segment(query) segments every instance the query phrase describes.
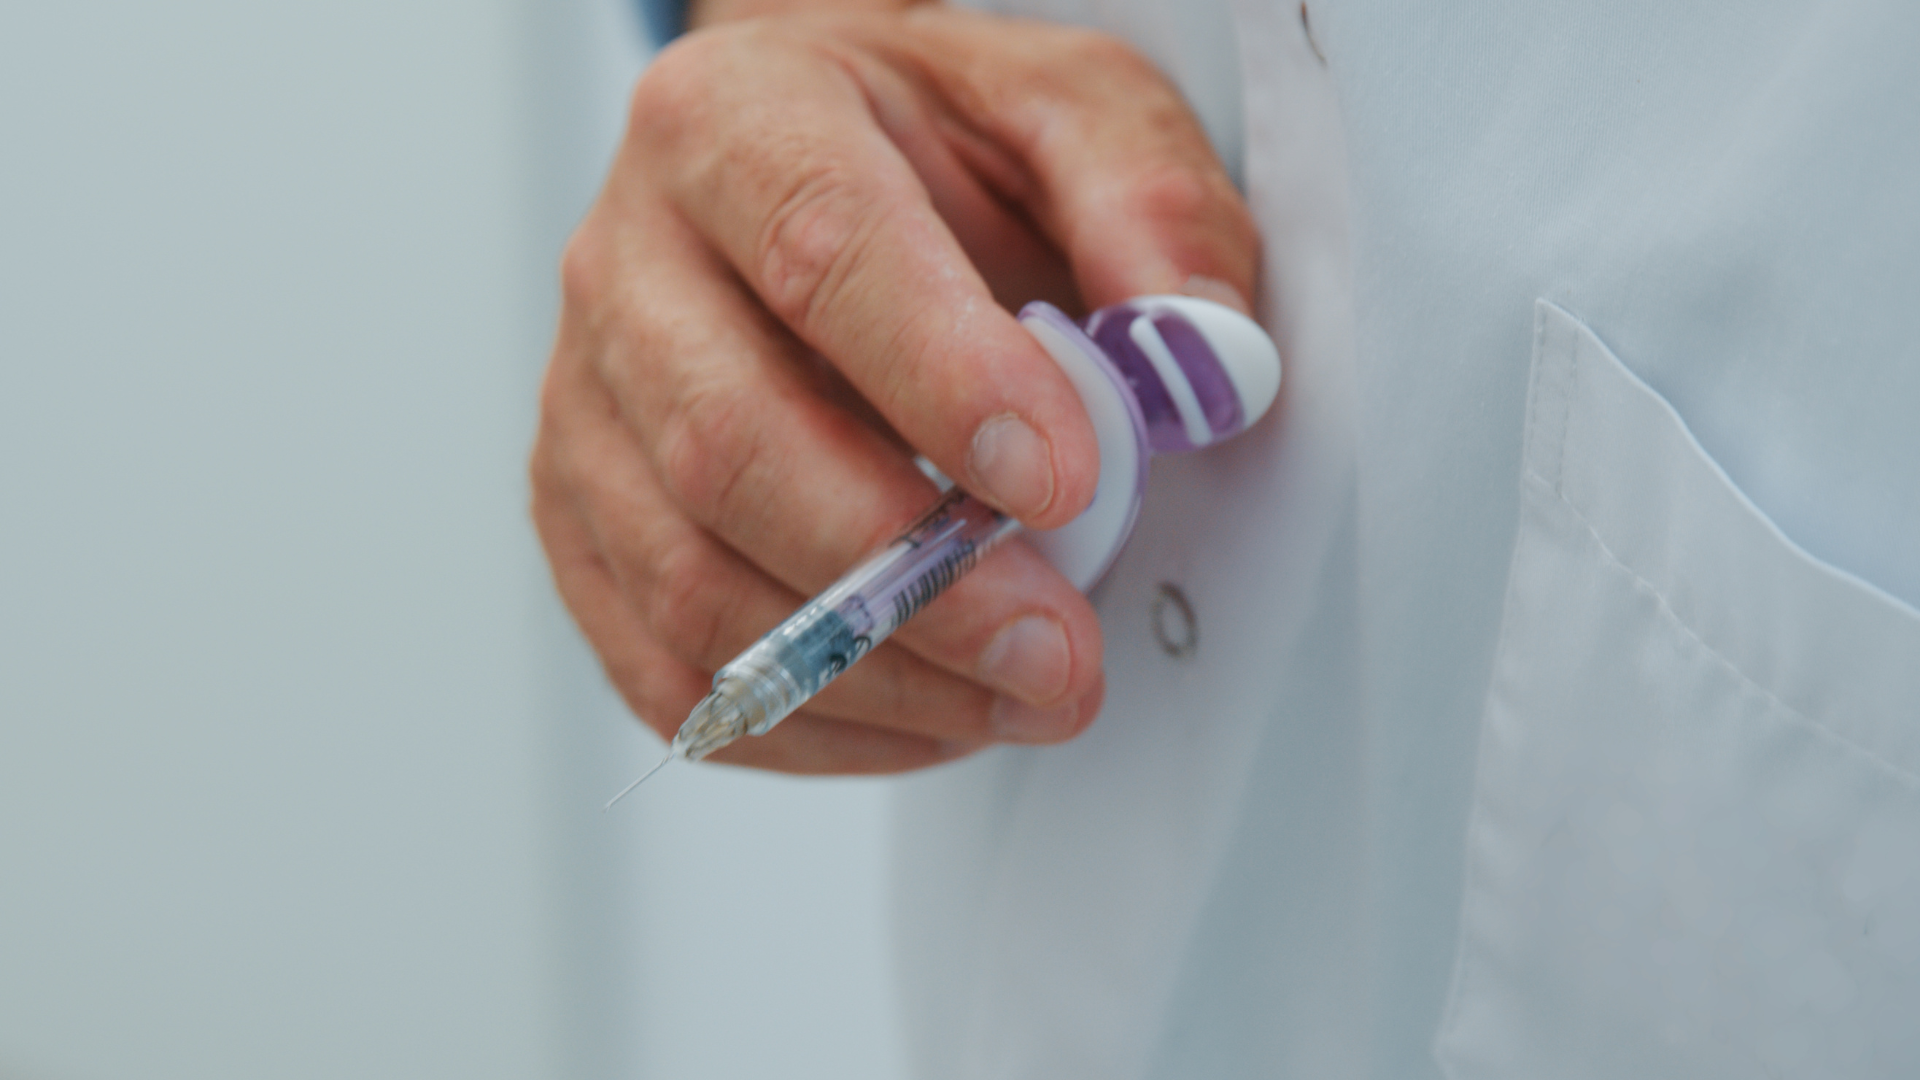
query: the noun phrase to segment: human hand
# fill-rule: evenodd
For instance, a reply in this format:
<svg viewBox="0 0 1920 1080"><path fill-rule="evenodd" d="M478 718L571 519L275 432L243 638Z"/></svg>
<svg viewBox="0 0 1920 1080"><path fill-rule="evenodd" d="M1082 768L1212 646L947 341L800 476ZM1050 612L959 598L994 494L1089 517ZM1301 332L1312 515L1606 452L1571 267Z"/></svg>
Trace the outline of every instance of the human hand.
<svg viewBox="0 0 1920 1080"><path fill-rule="evenodd" d="M532 465L534 516L560 591L629 706L664 737L671 736L719 667L924 509L935 492L910 461L915 448L973 493L1036 528L1067 523L1091 499L1099 463L1091 429L1070 384L1003 306L1041 297L1071 308L1200 285L1216 300L1251 295L1257 243L1245 209L1176 91L1139 55L1101 34L928 6L901 13L764 18L693 33L660 54L635 89L630 127L603 194L570 244L563 268L565 298ZM1006 543L899 632L768 735L734 743L714 759L796 772L891 772L945 761L995 741L1053 743L1082 731L1101 703L1100 630L1090 605L1029 546Z"/></svg>

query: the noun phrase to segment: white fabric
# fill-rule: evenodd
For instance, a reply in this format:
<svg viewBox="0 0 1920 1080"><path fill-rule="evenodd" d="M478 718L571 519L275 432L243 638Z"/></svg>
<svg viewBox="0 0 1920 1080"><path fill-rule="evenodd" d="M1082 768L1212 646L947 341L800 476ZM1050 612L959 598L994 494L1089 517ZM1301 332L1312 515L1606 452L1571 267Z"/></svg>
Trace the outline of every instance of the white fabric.
<svg viewBox="0 0 1920 1080"><path fill-rule="evenodd" d="M1129 33L1204 103L1223 70L1241 73L1246 185L1267 245L1262 310L1289 363L1275 413L1240 442L1156 465L1136 536L1096 598L1108 635L1108 708L1088 736L1060 749L998 751L908 782L899 814L897 903L906 1004L918 1069L925 1078L1920 1076L1920 795L1920 633L1911 604L1920 597L1920 357L1907 326L1920 286L1920 6L1890 2L1699 5L1488 0L1455 5L1235 0L1232 67L1179 42L1217 40L1218 5L1054 0L1038 12ZM1188 659L1161 649L1151 620L1165 585L1190 601L1200 644Z"/></svg>
<svg viewBox="0 0 1920 1080"><path fill-rule="evenodd" d="M1453 1076L1773 1076L1893 1075L1920 1058L1920 774L1920 612L1807 556L1756 510L1690 436L1679 416L1564 310L1540 304L1522 471L1523 511L1482 737L1472 817L1460 956L1439 1048ZM1580 627L1583 648L1568 648L1567 626Z"/></svg>

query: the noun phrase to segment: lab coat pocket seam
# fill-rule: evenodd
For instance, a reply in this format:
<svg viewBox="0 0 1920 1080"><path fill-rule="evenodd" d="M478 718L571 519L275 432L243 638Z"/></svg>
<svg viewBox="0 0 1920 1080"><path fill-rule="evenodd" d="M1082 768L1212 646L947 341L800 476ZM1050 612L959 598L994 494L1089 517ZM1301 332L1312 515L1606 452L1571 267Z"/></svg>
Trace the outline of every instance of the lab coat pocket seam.
<svg viewBox="0 0 1920 1080"><path fill-rule="evenodd" d="M1635 587L1654 599L1662 616L1706 654L1732 674L1739 683L1759 695L1777 710L1820 737L1876 766L1910 789L1920 790L1920 777L1871 748L1843 735L1791 705L1769 687L1753 677L1740 665L1705 639L1697 629L1681 616L1666 593L1621 558L1594 523L1560 490L1529 465L1523 469L1523 475L1545 488L1548 495L1565 507L1585 531L1607 562L1629 578ZM1513 593L1509 589L1509 605Z"/></svg>
<svg viewBox="0 0 1920 1080"><path fill-rule="evenodd" d="M1875 587L1808 554L1753 502L1698 441L1674 406L1630 370L1582 320L1557 305L1541 301L1538 316L1558 340L1541 340L1535 376L1560 388L1565 406L1555 458L1527 455L1522 468L1536 473L1591 534L1606 558L1615 561L1658 600L1662 612L1731 672L1807 728L1870 761L1910 788L1920 784L1911 740L1871 719L1875 712L1857 696L1809 696L1823 691L1807 684L1805 663L1780 663L1780 654L1758 654L1738 627L1738 612L1764 620L1840 619L1840 626L1871 618L1885 646L1871 662L1856 656L1834 670L1882 687L1920 688L1915 680L1896 678L1901 659L1913 657L1917 613ZM1647 473L1647 460L1628 455L1609 468L1621 470L1605 480L1592 467L1595 453L1608 453L1594 439L1637 410L1644 422L1656 424L1672 458L1656 472ZM1668 504L1659 543L1619 519L1620 499L1602 494L1609 489ZM1674 535L1699 537L1706 522L1731 549L1705 559L1675 546ZM1741 582L1716 572L1725 564L1778 575ZM1742 584L1757 588L1755 598L1728 590ZM1642 570L1639 558L1654 560L1653 568ZM1833 600L1846 600L1857 606L1835 608ZM1780 582L1798 583L1783 590L1770 586Z"/></svg>

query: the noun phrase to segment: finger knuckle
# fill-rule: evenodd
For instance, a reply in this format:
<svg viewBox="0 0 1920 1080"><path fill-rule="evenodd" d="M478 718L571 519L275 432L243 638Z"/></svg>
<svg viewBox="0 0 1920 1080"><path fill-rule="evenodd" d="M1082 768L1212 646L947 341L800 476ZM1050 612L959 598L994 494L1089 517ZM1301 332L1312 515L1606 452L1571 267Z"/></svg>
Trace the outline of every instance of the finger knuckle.
<svg viewBox="0 0 1920 1080"><path fill-rule="evenodd" d="M540 519L543 507L556 499L563 486L557 462L553 436L548 425L543 423L527 461L528 494L532 515L536 521Z"/></svg>
<svg viewBox="0 0 1920 1080"><path fill-rule="evenodd" d="M736 35L720 32L685 34L658 52L650 61L629 96L628 138L643 146L657 146L675 138L706 115L713 100L716 81L724 76Z"/></svg>
<svg viewBox="0 0 1920 1080"><path fill-rule="evenodd" d="M703 540L686 539L661 551L648 577L647 615L649 624L670 650L690 662L698 663L713 655L724 642L730 608L716 599L724 592L714 588L717 561Z"/></svg>
<svg viewBox="0 0 1920 1080"><path fill-rule="evenodd" d="M562 303L567 310L584 312L594 310L605 278L605 240L599 231L583 225L569 239L562 253L559 267Z"/></svg>
<svg viewBox="0 0 1920 1080"><path fill-rule="evenodd" d="M535 493L551 493L556 497L579 489L583 473L583 448L578 429L578 401L561 387L568 379L559 369L566 359L558 357L550 364L540 389L538 407L538 422L528 467L530 480Z"/></svg>
<svg viewBox="0 0 1920 1080"><path fill-rule="evenodd" d="M1124 98L1134 104L1155 107L1166 94L1166 79L1159 69L1136 48L1118 36L1090 28L1059 26L1049 28L1049 40L1036 39L1023 67L1024 83L1044 94L1070 99L1095 98Z"/></svg>
<svg viewBox="0 0 1920 1080"><path fill-rule="evenodd" d="M562 499L551 483L550 468L537 451L530 462L530 485L525 504L528 519L534 527L535 535L550 560L556 562L563 557L561 538L561 518L564 512Z"/></svg>
<svg viewBox="0 0 1920 1080"><path fill-rule="evenodd" d="M792 179L775 200L759 236L755 256L763 298L772 312L801 331L818 320L851 276L876 225L877 210L861 195L853 169L832 159L803 163L790 174Z"/></svg>
<svg viewBox="0 0 1920 1080"><path fill-rule="evenodd" d="M1143 173L1128 192L1127 212L1149 221L1170 224L1184 224L1208 218L1215 214L1222 196L1212 178L1201 170L1183 165L1171 165Z"/></svg>
<svg viewBox="0 0 1920 1080"><path fill-rule="evenodd" d="M791 33L760 19L707 27L680 36L653 56L629 95L627 139L653 154L674 150L687 140L708 140L726 119L738 122L741 103L739 88L754 84L770 65L792 56L795 48Z"/></svg>
<svg viewBox="0 0 1920 1080"><path fill-rule="evenodd" d="M725 518L750 486L748 481L764 464L768 447L763 426L752 422L755 410L744 391L721 387L696 387L687 392L663 422L658 441L661 479L672 499L697 520L710 524Z"/></svg>
<svg viewBox="0 0 1920 1080"><path fill-rule="evenodd" d="M562 427L564 410L555 370L555 364L550 362L542 377L537 400L537 424L531 464L536 478L555 475L552 463L555 442Z"/></svg>
<svg viewBox="0 0 1920 1080"><path fill-rule="evenodd" d="M1072 29L1066 35L1066 45L1073 70L1131 74L1150 73L1156 79L1160 78L1158 71L1137 49L1115 35L1089 29Z"/></svg>
<svg viewBox="0 0 1920 1080"><path fill-rule="evenodd" d="M1249 211L1223 173L1200 165L1174 164L1142 174L1125 190L1119 210L1133 220L1142 222L1173 245L1179 261L1213 274L1234 277L1251 272L1257 246L1257 234Z"/></svg>

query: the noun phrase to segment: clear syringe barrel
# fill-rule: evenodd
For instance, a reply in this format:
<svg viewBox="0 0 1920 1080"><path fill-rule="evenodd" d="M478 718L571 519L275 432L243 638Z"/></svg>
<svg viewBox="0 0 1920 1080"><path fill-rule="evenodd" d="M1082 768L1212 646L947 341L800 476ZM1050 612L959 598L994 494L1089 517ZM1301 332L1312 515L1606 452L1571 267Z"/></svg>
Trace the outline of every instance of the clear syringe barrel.
<svg viewBox="0 0 1920 1080"><path fill-rule="evenodd" d="M674 752L687 758L700 759L744 734L761 735L788 716L967 572L992 547L1019 528L1019 523L954 487L885 548L866 559L715 674L713 690L694 711L674 739Z"/></svg>

